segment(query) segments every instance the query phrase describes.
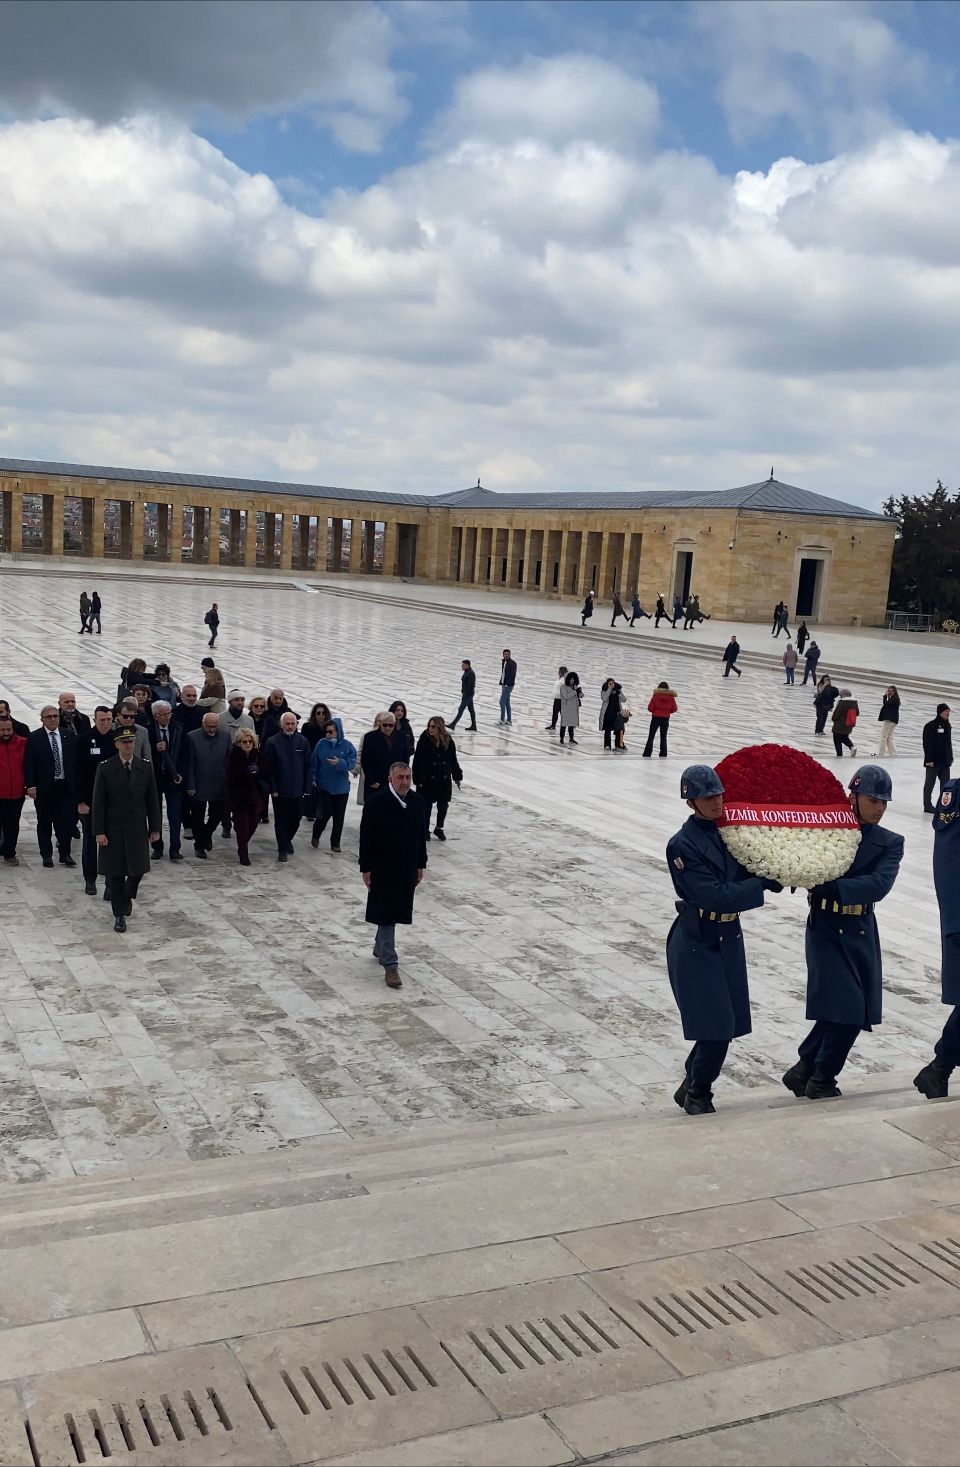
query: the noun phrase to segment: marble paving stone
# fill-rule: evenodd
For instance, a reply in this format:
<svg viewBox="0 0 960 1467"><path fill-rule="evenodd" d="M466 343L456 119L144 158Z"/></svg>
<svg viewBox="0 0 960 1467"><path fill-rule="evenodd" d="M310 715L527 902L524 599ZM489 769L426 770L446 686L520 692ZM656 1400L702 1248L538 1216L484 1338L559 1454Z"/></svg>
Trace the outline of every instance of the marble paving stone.
<svg viewBox="0 0 960 1467"><path fill-rule="evenodd" d="M955 1467L960 1461L960 1371L954 1371L879 1390L866 1392L842 1403L844 1413L881 1442L903 1462L913 1467Z"/></svg>
<svg viewBox="0 0 960 1467"><path fill-rule="evenodd" d="M136 1314L132 1309L90 1315L75 1319L25 1326L0 1331L0 1380L7 1381L138 1355L149 1351L150 1347Z"/></svg>
<svg viewBox="0 0 960 1467"><path fill-rule="evenodd" d="M591 1271L610 1269L627 1264L732 1245L756 1239L782 1236L805 1231L808 1225L777 1202L764 1200L737 1205L697 1210L635 1222L615 1224L601 1228L563 1234L560 1241Z"/></svg>
<svg viewBox="0 0 960 1467"><path fill-rule="evenodd" d="M801 1464L805 1467L897 1467L901 1460L885 1448L870 1429L872 1422L859 1425L836 1405L810 1407L677 1440L661 1442L638 1452L619 1453L614 1460L619 1467L769 1467L770 1463ZM870 1394L858 1399L868 1401L874 1397Z"/></svg>
<svg viewBox="0 0 960 1467"><path fill-rule="evenodd" d="M941 1170L819 1189L780 1198L782 1204L815 1227L828 1227L857 1222L866 1222L911 1213L931 1207L960 1205L960 1166L949 1166Z"/></svg>
<svg viewBox="0 0 960 1467"><path fill-rule="evenodd" d="M806 1233L795 1238L754 1242L731 1250L770 1284L844 1338L853 1338L960 1312L960 1290L944 1283L944 1266L935 1272L923 1262L923 1248L895 1246L865 1228L854 1226ZM954 1276L960 1281L960 1247Z"/></svg>
<svg viewBox="0 0 960 1467"><path fill-rule="evenodd" d="M837 1400L879 1387L936 1375L960 1356L960 1318L895 1329L885 1335L835 1345L648 1387L548 1411L547 1417L570 1445L586 1458L665 1441L676 1435L678 1420L689 1434L768 1415L773 1404L781 1411Z"/></svg>
<svg viewBox="0 0 960 1467"><path fill-rule="evenodd" d="M13 1387L2 1387L0 1391L0 1461L9 1467L34 1467L24 1423L24 1418L16 1391Z"/></svg>
<svg viewBox="0 0 960 1467"><path fill-rule="evenodd" d="M295 1459L304 1462L491 1420L496 1413L453 1364L412 1310L399 1309L242 1339L234 1344L236 1356Z"/></svg>
<svg viewBox="0 0 960 1467"><path fill-rule="evenodd" d="M503 596L482 601L499 619L461 622L452 612L478 594L466 588L416 587L375 587L346 598L347 581L317 582L310 596L284 580L248 577L242 597L200 567L175 581L179 617L167 615L172 584L158 567L142 566L136 581L142 627L165 627L162 643L140 633L142 655L167 657L180 681L199 675L195 625L215 586L229 612L217 650L226 678L250 691L282 684L299 711L321 696L342 715L356 742L375 708L403 694L419 728L432 710L454 707L465 636L478 671L480 732L457 731L465 784L453 802L445 847L433 841L413 927L400 933L404 990L389 994L373 961L356 860L359 807L350 799L341 860L311 850L303 830L292 862L276 866L269 826L255 835L251 868L238 867L233 842L218 838L209 861L156 862L142 886L128 941L114 935L105 904L85 898L79 871L40 869L29 802L24 817L18 870L0 872L0 1086L10 1087L0 1158L9 1181L61 1175L65 1161L85 1176L158 1157L245 1154L321 1135L384 1135L576 1108L637 1105L664 1111L686 1050L665 973L663 942L675 912L662 850L682 817L676 779L683 762L714 758L753 738L757 729L823 757L807 695L781 689L778 669L757 664L734 690L717 673L716 626L698 640L702 658L648 632L594 640L580 634L571 607ZM854 1074L907 1069L927 1056L944 1018L935 998L940 943L928 871L930 833L916 805L921 699L905 699L892 822L908 839L901 878L880 911L888 995L884 1028L860 1039L850 1063ZM77 638L73 608L83 571L57 574L53 600L44 567L5 577L0 692L33 726L42 702L73 686L84 708L112 695L131 648L126 630L109 622L101 639ZM744 920L755 1010L754 1036L734 1045L717 1097L774 1089L804 1030L802 989L803 897L784 894ZM612 667L635 702L665 676L681 696L668 761L604 758L595 726L599 686ZM543 728L559 657L575 657L586 692L580 748L563 748ZM523 625L510 630L520 668L516 724L499 728L494 697L503 630L522 601ZM43 1071L74 1072L86 1089L84 1126L68 1123ZM406 645L430 652L407 660L401 680L383 649L386 627ZM123 1132L119 1116L158 1113L166 1140ZM852 657L879 644L838 629L823 629ZM121 567L97 567L109 598L129 589ZM884 638L882 651L917 657L916 645ZM42 629L33 614L40 594L51 607ZM923 1138L948 1150L953 1143L938 1130Z"/></svg>
<svg viewBox="0 0 960 1467"><path fill-rule="evenodd" d="M573 1453L548 1423L540 1416L532 1415L507 1421L483 1424L387 1447L358 1452L328 1460L337 1467L506 1467L558 1467L573 1460Z"/></svg>

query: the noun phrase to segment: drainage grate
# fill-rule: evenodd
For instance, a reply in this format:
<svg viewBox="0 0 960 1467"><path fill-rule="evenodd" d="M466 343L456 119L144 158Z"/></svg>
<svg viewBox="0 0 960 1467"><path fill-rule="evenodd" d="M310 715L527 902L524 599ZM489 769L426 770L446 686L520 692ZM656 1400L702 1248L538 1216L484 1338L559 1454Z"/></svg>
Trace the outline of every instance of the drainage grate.
<svg viewBox="0 0 960 1467"><path fill-rule="evenodd" d="M442 1351L439 1343L411 1309L402 1309L250 1337L235 1344L235 1352L248 1376L248 1392L267 1428L278 1432L297 1460L311 1461L494 1419L494 1412Z"/></svg>
<svg viewBox="0 0 960 1467"><path fill-rule="evenodd" d="M439 1302L422 1308L423 1317L440 1338L445 1352L469 1380L473 1381L501 1412L522 1412L670 1378L675 1373L651 1347L636 1309L602 1299L577 1278L534 1284Z"/></svg>
<svg viewBox="0 0 960 1467"><path fill-rule="evenodd" d="M27 1396L26 1438L35 1467L79 1467L83 1464L115 1461L125 1467L142 1463L162 1467L172 1464L201 1467L205 1464L263 1464L287 1461L283 1448L254 1407L244 1381L225 1346L215 1346L157 1357L144 1357L43 1377Z"/></svg>
<svg viewBox="0 0 960 1467"><path fill-rule="evenodd" d="M958 1293L944 1286L944 1280L960 1282L960 1243L949 1237L919 1237L900 1243L856 1225L797 1235L788 1239L749 1244L735 1250L754 1270L806 1312L824 1322L844 1338L859 1338L891 1328L943 1317L958 1311Z"/></svg>
<svg viewBox="0 0 960 1467"><path fill-rule="evenodd" d="M636 1305L669 1335L678 1338L683 1333L691 1334L700 1329L709 1330L779 1314L778 1308L748 1283L739 1278L716 1287L705 1285L699 1290L690 1289L669 1294L637 1299Z"/></svg>

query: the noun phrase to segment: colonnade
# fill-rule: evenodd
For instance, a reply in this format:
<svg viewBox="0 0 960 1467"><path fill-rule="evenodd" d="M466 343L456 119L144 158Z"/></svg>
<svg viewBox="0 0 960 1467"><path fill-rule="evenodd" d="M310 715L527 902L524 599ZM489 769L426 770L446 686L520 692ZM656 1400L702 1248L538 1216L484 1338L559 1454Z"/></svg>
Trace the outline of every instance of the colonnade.
<svg viewBox="0 0 960 1467"><path fill-rule="evenodd" d="M638 585L643 544L643 532L589 531L543 522L540 526L500 527L478 524L452 527L449 579L465 583L495 585L547 594L584 597L589 589L605 600L614 588L627 595Z"/></svg>

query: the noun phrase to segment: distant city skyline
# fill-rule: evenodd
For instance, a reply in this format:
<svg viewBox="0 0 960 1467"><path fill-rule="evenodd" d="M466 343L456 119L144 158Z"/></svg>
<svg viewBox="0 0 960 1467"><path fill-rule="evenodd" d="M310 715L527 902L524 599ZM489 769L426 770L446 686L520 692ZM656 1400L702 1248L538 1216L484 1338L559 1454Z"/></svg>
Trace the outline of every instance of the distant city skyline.
<svg viewBox="0 0 960 1467"><path fill-rule="evenodd" d="M501 491L722 489L763 479L773 461L779 479L875 509L889 496L960 482L953 423L960 378L960 115L956 91L960 17L953 3L872 3L868 0L697 0L655 3L394 0L390 3L111 3L107 0L0 1L0 455L349 485L357 490L445 494L477 483Z"/></svg>

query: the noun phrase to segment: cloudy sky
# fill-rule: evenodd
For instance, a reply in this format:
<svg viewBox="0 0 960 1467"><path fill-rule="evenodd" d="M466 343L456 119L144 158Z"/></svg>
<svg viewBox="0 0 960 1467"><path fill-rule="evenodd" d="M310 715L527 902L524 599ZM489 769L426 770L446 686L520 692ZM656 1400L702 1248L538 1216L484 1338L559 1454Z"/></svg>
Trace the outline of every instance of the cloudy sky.
<svg viewBox="0 0 960 1467"><path fill-rule="evenodd" d="M493 489L721 488L776 476L865 504L959 479L956 425L960 367L960 8L950 1L676 0L653 4L588 0L397 0L383 4L285 0L0 0L0 455L156 467L432 493L481 481Z"/></svg>

